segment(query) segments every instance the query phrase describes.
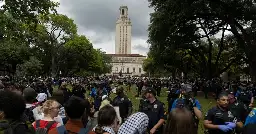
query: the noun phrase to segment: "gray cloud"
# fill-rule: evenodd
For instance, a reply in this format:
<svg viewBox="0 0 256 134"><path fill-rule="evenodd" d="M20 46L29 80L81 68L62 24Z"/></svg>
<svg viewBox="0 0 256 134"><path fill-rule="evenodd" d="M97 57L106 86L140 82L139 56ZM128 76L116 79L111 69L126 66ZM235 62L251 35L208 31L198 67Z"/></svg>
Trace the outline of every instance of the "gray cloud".
<svg viewBox="0 0 256 134"><path fill-rule="evenodd" d="M139 45L135 45L134 44L133 49L138 51L141 52L147 52L149 49L149 47L144 45L138 44Z"/></svg>
<svg viewBox="0 0 256 134"><path fill-rule="evenodd" d="M149 22L149 13L152 12L152 9L148 8L148 0L60 0L61 7L61 11L73 18L78 26L81 33L85 33L89 31L94 31L98 36L102 36L96 40L97 42L101 42L112 37L110 37L115 31L115 25L116 21L119 16L119 7L123 5L127 5L129 9L128 13L133 25L132 30L132 34L133 38L147 39L147 30Z"/></svg>

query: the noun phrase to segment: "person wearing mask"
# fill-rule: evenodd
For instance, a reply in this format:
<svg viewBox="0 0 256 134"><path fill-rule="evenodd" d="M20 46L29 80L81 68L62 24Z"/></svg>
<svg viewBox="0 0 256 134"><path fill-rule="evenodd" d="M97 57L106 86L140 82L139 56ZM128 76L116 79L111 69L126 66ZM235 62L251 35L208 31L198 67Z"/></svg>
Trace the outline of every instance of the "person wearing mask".
<svg viewBox="0 0 256 134"><path fill-rule="evenodd" d="M14 134L34 134L35 132L30 122L27 122L24 112L26 108L25 100L24 100L23 96L20 95L14 92L7 90L3 90L5 91L0 91L0 133L7 134L11 133Z"/></svg>
<svg viewBox="0 0 256 134"><path fill-rule="evenodd" d="M194 121L192 113L188 109L184 108L178 108L171 111L167 120L167 122L165 126L164 133L165 134L197 134L197 130L194 126Z"/></svg>
<svg viewBox="0 0 256 134"><path fill-rule="evenodd" d="M48 134L60 134L73 133L84 134L89 131L85 129L82 120L82 118L86 109L87 106L88 108L86 101L81 98L76 96L72 96L65 104L65 106L64 106L66 114L69 119L66 124L58 127L51 130L50 130Z"/></svg>
<svg viewBox="0 0 256 134"><path fill-rule="evenodd" d="M234 131L236 127L241 128L243 127L243 123L241 122L239 118L235 117L229 108L228 95L226 92L221 92L223 93L220 93L217 99L217 106L212 108L206 113L204 121L204 125L205 129L208 129L208 133L211 134L232 134Z"/></svg>
<svg viewBox="0 0 256 134"><path fill-rule="evenodd" d="M190 111L193 116L194 121L193 125L194 123L195 130L198 130L199 121L202 117L201 106L198 100L193 97L193 93L192 90L188 90L187 93L184 89L181 93L181 97L175 100L172 106L171 111L174 109L181 108L185 108Z"/></svg>
<svg viewBox="0 0 256 134"><path fill-rule="evenodd" d="M155 96L156 96L156 92L153 88L149 87L150 88L147 88L145 92L145 96L146 100L142 102L141 101L139 112L142 112L146 114L149 118L149 122L148 129L150 134L162 134L163 129L163 125L165 121L166 118L164 114L164 104L158 100L157 99Z"/></svg>
<svg viewBox="0 0 256 134"><path fill-rule="evenodd" d="M118 87L116 92L117 96L113 99L112 104L115 108L115 106L119 107L119 112L123 122L124 121L125 121L128 116L131 115L132 111L132 103L128 97L124 94L123 89L124 91L123 87Z"/></svg>

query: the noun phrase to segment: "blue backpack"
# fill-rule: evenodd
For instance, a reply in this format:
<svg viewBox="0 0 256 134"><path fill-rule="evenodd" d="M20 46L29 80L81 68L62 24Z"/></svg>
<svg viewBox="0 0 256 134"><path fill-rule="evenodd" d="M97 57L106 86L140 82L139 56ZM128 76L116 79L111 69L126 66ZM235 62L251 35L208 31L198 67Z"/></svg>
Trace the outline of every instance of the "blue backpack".
<svg viewBox="0 0 256 134"><path fill-rule="evenodd" d="M85 128L81 128L79 132L78 133L70 131L71 130L66 130L65 126L63 125L64 126L57 127L58 134L88 134L88 130Z"/></svg>

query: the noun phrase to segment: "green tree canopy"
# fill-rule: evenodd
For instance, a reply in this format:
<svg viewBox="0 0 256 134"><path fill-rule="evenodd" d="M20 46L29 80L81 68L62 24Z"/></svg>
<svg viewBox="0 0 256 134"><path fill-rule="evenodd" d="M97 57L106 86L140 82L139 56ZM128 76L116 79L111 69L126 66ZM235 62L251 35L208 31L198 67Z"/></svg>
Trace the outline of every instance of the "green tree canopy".
<svg viewBox="0 0 256 134"><path fill-rule="evenodd" d="M250 66L254 66L255 53L250 49L255 47L255 43L252 43L253 39L245 29L246 27L250 27L255 19L255 6L253 0L244 1L240 0L232 0L228 1L224 0L220 0L212 1L208 0L204 1L198 0L191 1L183 0L169 0L163 1L153 0L149 0L150 6L154 8L155 12L151 14L151 23L149 27L149 39L148 41L151 45L151 50L154 57L161 66L175 66L183 65L178 68L180 69L191 70L200 70L201 73L206 72L203 76L209 78L217 76L224 71L228 70L232 65L239 64L245 59L249 59ZM235 41L231 41L227 35L226 32L230 32ZM201 69L196 68L196 66L190 63L196 63ZM187 55L185 60L183 59L183 55ZM183 64L187 62L187 67Z"/></svg>

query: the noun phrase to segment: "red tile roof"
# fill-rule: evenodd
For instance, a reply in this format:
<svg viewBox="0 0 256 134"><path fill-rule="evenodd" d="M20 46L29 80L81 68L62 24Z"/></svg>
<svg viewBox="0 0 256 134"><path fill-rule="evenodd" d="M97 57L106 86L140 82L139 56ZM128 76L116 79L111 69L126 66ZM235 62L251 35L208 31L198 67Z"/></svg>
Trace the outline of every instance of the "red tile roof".
<svg viewBox="0 0 256 134"><path fill-rule="evenodd" d="M139 54L138 54L106 54L113 57L147 57Z"/></svg>

